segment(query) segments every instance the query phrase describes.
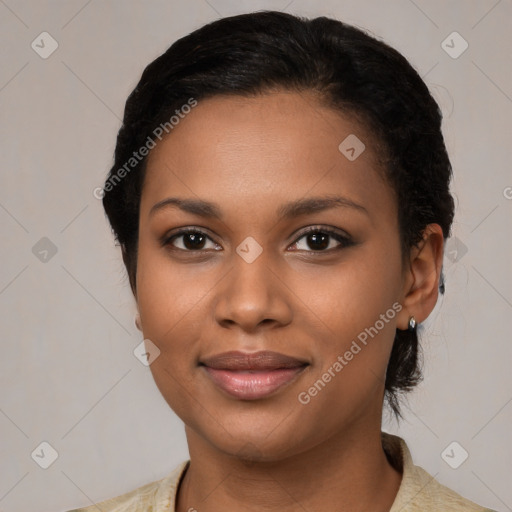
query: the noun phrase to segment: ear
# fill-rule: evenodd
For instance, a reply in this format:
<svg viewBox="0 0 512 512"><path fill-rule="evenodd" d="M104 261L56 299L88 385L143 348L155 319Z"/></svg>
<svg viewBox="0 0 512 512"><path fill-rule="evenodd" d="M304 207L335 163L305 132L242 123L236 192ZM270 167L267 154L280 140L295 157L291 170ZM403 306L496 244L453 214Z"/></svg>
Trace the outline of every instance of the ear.
<svg viewBox="0 0 512 512"><path fill-rule="evenodd" d="M430 224L424 229L422 240L411 249L407 269L405 270L403 292L401 303L403 307L397 318L397 328L403 330L408 328L409 317L413 316L418 324L424 321L430 314L434 308L438 299L439 283L442 268L444 240L442 228L437 224Z"/></svg>

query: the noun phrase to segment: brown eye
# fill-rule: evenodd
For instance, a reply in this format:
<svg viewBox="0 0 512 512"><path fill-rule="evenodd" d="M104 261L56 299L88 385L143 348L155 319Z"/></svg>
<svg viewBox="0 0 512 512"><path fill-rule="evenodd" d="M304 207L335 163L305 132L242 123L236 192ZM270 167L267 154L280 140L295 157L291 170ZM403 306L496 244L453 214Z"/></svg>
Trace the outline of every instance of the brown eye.
<svg viewBox="0 0 512 512"><path fill-rule="evenodd" d="M334 231L328 229L312 228L302 235L294 244L297 248L295 250L326 252L346 247L353 245L353 242L346 236ZM305 239L305 242L301 248L299 245L301 239Z"/></svg>
<svg viewBox="0 0 512 512"><path fill-rule="evenodd" d="M170 245L175 249L192 252L209 249L206 247L208 240L214 245L210 248L216 249L217 245L204 233L198 230L192 229L183 230L173 235L165 240L163 245ZM181 242L176 243L174 242L181 240Z"/></svg>
<svg viewBox="0 0 512 512"><path fill-rule="evenodd" d="M319 232L317 233L313 233L306 235L306 239L308 246L314 250L320 250L328 248L330 239L330 235L323 233Z"/></svg>

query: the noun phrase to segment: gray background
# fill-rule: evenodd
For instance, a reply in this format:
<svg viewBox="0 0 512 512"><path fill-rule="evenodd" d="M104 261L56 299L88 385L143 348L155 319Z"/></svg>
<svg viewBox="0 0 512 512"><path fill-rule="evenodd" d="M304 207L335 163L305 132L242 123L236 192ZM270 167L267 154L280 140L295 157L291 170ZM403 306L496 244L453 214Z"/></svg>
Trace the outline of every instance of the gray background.
<svg viewBox="0 0 512 512"><path fill-rule="evenodd" d="M512 404L510 331L512 326L511 217L512 208L511 143L512 86L510 61L512 8L511 0L447 1L406 0L245 1L223 0L157 1L71 1L0 0L1 65L0 70L1 152L0 224L2 237L0 279L1 332L0 385L0 512L64 510L118 495L164 476L188 456L182 423L168 407L153 382L149 369L132 355L142 338L134 325L135 308L120 256L104 217L101 202L92 195L109 169L125 100L146 64L163 52L177 38L220 16L268 8L306 15L329 15L367 29L400 50L423 76L444 112L444 131L455 174L453 189L457 204L454 234L444 258L448 290L424 326L425 380L410 398L401 425L386 420L385 429L403 436L409 444L415 461L443 483L469 498L500 511L512 510L512 449L511 434ZM468 460L453 470L440 455L455 440L470 454ZM451 58L440 44L455 30L470 44L458 58ZM44 60L30 46L46 30L60 45L53 54ZM58 452L58 459L46 470L34 462L50 455L38 446L45 440ZM461 40L447 40L458 51Z"/></svg>

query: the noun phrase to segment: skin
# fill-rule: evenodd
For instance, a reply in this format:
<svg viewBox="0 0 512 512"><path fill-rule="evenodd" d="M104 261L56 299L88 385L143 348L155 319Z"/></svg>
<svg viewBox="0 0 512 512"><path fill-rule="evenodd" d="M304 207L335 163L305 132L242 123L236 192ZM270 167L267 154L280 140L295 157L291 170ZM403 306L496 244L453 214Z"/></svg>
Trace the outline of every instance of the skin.
<svg viewBox="0 0 512 512"><path fill-rule="evenodd" d="M383 180L372 135L353 119L322 105L312 93L278 91L249 98L221 96L201 101L149 155L140 208L139 240L135 294L143 334L161 350L150 368L162 396L184 422L191 462L178 491L177 511L286 510L389 511L398 490L402 476L389 465L380 440L385 373L396 329L406 329L411 314L421 323L435 307L442 261L443 239L441 228L436 223L426 227L423 241L412 249L404 265L401 258L396 199L392 188ZM198 363L201 358L232 350L248 351L274 350L310 363L296 379L270 397L249 401L231 397L215 386ZM377 321L396 302L403 308L306 406L298 401L298 394L309 389L365 329ZM276 208L290 201L327 195L345 197L366 209L343 206L280 220ZM156 203L170 197L203 199L218 204L222 219L205 218L171 206L149 213ZM344 246L331 236L328 247L320 250L303 231L306 227L331 228L350 237L354 245ZM354 134L367 145L364 153L351 162L337 148L349 134ZM184 227L195 227L207 236L197 250L185 234L164 245L159 241ZM235 250L250 235L263 249L253 263L246 262Z"/></svg>

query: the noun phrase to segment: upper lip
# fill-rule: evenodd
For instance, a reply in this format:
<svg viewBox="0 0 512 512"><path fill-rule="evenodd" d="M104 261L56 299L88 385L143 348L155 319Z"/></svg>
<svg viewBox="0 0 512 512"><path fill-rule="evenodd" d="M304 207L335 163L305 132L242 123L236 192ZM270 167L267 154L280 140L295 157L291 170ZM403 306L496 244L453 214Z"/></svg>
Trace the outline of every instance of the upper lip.
<svg viewBox="0 0 512 512"><path fill-rule="evenodd" d="M234 371L253 370L274 370L284 368L296 368L308 365L307 361L302 360L276 352L270 351L262 351L251 353L236 351L229 351L205 358L200 361L200 364L215 369L221 369Z"/></svg>

